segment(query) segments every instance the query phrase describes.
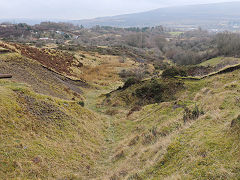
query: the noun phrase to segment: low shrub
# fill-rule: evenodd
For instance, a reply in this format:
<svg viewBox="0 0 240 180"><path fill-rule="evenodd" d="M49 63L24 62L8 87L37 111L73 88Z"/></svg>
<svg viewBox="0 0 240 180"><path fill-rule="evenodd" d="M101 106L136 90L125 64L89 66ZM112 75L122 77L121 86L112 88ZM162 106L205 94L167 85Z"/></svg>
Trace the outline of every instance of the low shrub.
<svg viewBox="0 0 240 180"><path fill-rule="evenodd" d="M187 72L182 68L178 67L171 67L166 69L165 69L162 74L162 77L165 78L174 78L176 76L187 76Z"/></svg>
<svg viewBox="0 0 240 180"><path fill-rule="evenodd" d="M154 66L155 70L164 70L168 68L169 66L169 64L167 63L162 62L160 63L155 63Z"/></svg>
<svg viewBox="0 0 240 180"><path fill-rule="evenodd" d="M83 107L85 106L85 103L83 101L79 101L78 104Z"/></svg>
<svg viewBox="0 0 240 180"><path fill-rule="evenodd" d="M140 99L140 101L147 103L157 103L165 101L173 100L174 99L174 95L175 93L183 88L183 83L179 81L175 80L169 80L160 82L156 80L151 80L150 82L146 83L135 91L135 95Z"/></svg>
<svg viewBox="0 0 240 180"><path fill-rule="evenodd" d="M164 91L164 89L163 85L156 82L151 83L148 87L148 85L142 87L136 90L136 96L139 98L145 99L149 100L152 99L156 102L161 102L162 100L162 95Z"/></svg>
<svg viewBox="0 0 240 180"><path fill-rule="evenodd" d="M121 88L124 89L125 89L133 85L142 82L136 78L132 77L131 77L129 78L128 78L126 82L125 82L123 87Z"/></svg>
<svg viewBox="0 0 240 180"><path fill-rule="evenodd" d="M131 78L131 77L139 80L139 81L143 79L149 75L149 73L146 66L141 66L143 67L133 68L135 69L125 70L125 69L120 72L119 75L125 82L126 80L127 79Z"/></svg>

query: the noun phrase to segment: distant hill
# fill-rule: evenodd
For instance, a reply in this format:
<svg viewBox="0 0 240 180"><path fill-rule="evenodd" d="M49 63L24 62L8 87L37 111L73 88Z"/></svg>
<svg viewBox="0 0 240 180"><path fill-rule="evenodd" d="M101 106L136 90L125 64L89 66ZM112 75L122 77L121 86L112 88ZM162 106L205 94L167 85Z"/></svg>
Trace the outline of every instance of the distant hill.
<svg viewBox="0 0 240 180"><path fill-rule="evenodd" d="M190 28L201 26L205 28L221 28L226 29L233 28L237 28L240 23L240 12L239 10L240 6L240 2L229 2L227 3L206 4L196 5L180 6L174 7L162 8L146 12L131 14L122 15L110 17L105 17L86 20L81 20L71 21L75 24L81 24L86 27L90 27L98 25L103 26L130 27L135 26L141 27L146 26L151 26L164 25L169 27Z"/></svg>

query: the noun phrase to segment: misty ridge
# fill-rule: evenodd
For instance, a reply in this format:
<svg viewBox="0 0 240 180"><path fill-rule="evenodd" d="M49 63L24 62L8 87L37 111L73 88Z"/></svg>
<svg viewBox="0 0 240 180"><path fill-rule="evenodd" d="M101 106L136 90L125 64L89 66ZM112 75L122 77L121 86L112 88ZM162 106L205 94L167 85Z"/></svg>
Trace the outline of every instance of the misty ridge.
<svg viewBox="0 0 240 180"><path fill-rule="evenodd" d="M228 3L209 4L199 5L193 5L172 7L166 8L162 8L151 11L140 13L123 15L111 17L101 18L92 19L92 20L73 21L74 23L83 25L89 27L97 25L105 26L128 27L135 26L139 27L150 26L165 25L163 26L182 28L180 29L189 28L195 28L199 26L209 29L234 29L234 26L238 26L240 13L239 12L240 2L232 2Z"/></svg>
<svg viewBox="0 0 240 180"><path fill-rule="evenodd" d="M186 30L195 29L199 27L206 29L215 31L232 30L236 30L239 28L240 14L239 10L240 2L235 2L215 3L211 4L189 5L168 7L140 13L120 15L116 16L103 17L92 19L79 20L75 20L47 19L30 19L32 18L24 19L0 19L0 22L23 23L27 23L31 25L38 24L43 21L64 22L72 23L76 25L82 25L87 28L99 25L100 26L127 27L152 27L161 25L167 27L176 28L180 30Z"/></svg>

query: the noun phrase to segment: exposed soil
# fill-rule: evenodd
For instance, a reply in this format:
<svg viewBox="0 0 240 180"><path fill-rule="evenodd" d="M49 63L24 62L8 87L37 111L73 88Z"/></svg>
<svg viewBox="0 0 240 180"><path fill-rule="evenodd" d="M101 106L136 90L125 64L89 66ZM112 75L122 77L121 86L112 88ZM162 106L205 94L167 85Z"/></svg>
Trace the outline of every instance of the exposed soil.
<svg viewBox="0 0 240 180"><path fill-rule="evenodd" d="M212 72L214 72L215 68L208 66L210 67L200 66L194 66L187 69L187 75L190 76L201 76L206 75Z"/></svg>
<svg viewBox="0 0 240 180"><path fill-rule="evenodd" d="M215 76L221 74L223 74L235 71L239 69L240 69L240 64L236 64L238 65L233 65L229 67L223 69L213 73L202 76L200 78L188 77L182 79L195 80L200 80L208 77Z"/></svg>
<svg viewBox="0 0 240 180"><path fill-rule="evenodd" d="M71 76L71 71L69 67L73 64L74 60L74 56L72 54L65 52L49 49L40 49L27 46L18 44L13 44L16 48L16 49L20 50L21 54L31 59L37 60L39 62L45 66L54 70L60 73L64 73Z"/></svg>
<svg viewBox="0 0 240 180"><path fill-rule="evenodd" d="M222 69L227 66L233 66L239 63L237 62L239 61L233 61L229 62L225 62L218 64L219 65L213 67L209 66L205 67L206 66L194 66L187 69L187 75L190 76L204 76L209 74L212 73L216 72Z"/></svg>
<svg viewBox="0 0 240 180"><path fill-rule="evenodd" d="M13 57L10 61L0 60L0 72L7 74L12 74L15 81L23 83L30 84L33 89L38 93L49 95L60 98L65 99L80 98L80 94L82 93L81 87L88 87L88 84L80 80L73 80L55 72L47 68L36 62L28 60L27 58L19 58Z"/></svg>

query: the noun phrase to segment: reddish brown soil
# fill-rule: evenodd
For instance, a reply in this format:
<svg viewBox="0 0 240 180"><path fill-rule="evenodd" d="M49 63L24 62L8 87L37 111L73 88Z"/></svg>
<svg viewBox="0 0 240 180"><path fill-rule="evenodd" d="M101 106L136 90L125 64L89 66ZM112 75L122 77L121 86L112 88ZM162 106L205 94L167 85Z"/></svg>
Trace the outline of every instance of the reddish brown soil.
<svg viewBox="0 0 240 180"><path fill-rule="evenodd" d="M11 59L0 59L0 73L6 74L10 74L13 76L12 79L15 82L24 83L30 85L35 92L64 99L70 100L73 98L77 100L81 99L82 89L84 87L89 87L87 83L80 80L73 80L51 70L34 61L29 61L29 59L25 57L20 57L11 57Z"/></svg>
<svg viewBox="0 0 240 180"><path fill-rule="evenodd" d="M54 70L60 73L65 73L68 75L72 75L71 72L72 71L68 68L73 64L74 58L74 57L72 54L65 52L49 49L40 49L27 46L24 45L14 44L15 48L21 51L21 54L29 58L36 60L45 66Z"/></svg>

